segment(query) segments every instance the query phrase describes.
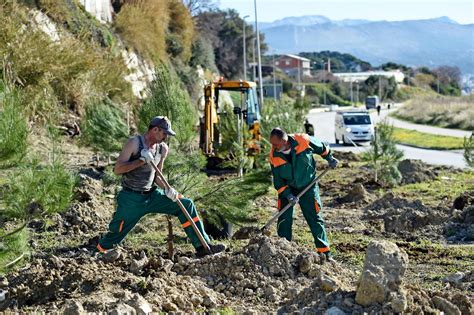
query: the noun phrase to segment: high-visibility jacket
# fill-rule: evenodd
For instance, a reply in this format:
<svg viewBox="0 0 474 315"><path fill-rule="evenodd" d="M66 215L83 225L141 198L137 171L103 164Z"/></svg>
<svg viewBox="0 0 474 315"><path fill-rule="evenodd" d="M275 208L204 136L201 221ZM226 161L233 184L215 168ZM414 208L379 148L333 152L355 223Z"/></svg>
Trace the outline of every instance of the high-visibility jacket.
<svg viewBox="0 0 474 315"><path fill-rule="evenodd" d="M295 134L287 136L291 149L291 158L289 159L282 153L277 151L272 148L270 152L270 161L273 177L273 183L275 188L278 192L280 198L286 198L291 192L290 186L299 190L304 188L315 178L316 162L313 157L313 154L317 154L326 159L331 156L331 151L328 145L322 142L318 139L305 134Z"/></svg>

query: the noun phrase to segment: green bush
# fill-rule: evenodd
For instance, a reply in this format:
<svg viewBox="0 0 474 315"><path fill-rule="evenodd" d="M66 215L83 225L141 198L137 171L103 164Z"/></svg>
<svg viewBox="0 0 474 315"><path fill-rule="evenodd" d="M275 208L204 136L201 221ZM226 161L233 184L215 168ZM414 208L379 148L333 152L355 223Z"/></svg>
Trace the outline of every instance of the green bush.
<svg viewBox="0 0 474 315"><path fill-rule="evenodd" d="M110 102L105 103L97 102L87 106L84 118L81 124L82 135L81 139L83 143L90 146L97 151L102 151L106 153L111 153L116 151L120 151L125 140L127 139L129 132L126 122L123 117L123 112L112 103Z"/></svg>
<svg viewBox="0 0 474 315"><path fill-rule="evenodd" d="M396 144L394 136L394 127L386 122L388 121L383 121L377 125L375 138L370 149L363 153L363 160L367 161L372 168L374 169L375 181L387 185L394 185L399 183L402 179L400 171L398 169L398 163L403 157L403 152L396 148Z"/></svg>
<svg viewBox="0 0 474 315"><path fill-rule="evenodd" d="M5 210L2 215L8 218L26 218L31 217L33 208L36 212L45 213L53 213L65 210L69 205L73 197L73 192L76 182L76 176L70 173L60 161L55 158L50 165L42 166L36 160L30 165L21 167L16 172L7 182L4 194Z"/></svg>
<svg viewBox="0 0 474 315"><path fill-rule="evenodd" d="M0 80L0 166L7 164L13 164L19 162L24 156L26 152L27 146L28 127L26 118L23 111L23 107L22 98L19 90L7 86Z"/></svg>
<svg viewBox="0 0 474 315"><path fill-rule="evenodd" d="M186 91L182 86L176 74L172 73L166 65L160 64L156 69L156 76L149 89L149 97L145 100L138 113L138 127L141 132L146 131L149 123L153 117L159 115L168 117L171 121L173 130L177 133L175 137L171 137L170 141L176 141L181 148L189 147L196 135L195 126L197 123L197 113L196 109L191 103L188 95Z"/></svg>

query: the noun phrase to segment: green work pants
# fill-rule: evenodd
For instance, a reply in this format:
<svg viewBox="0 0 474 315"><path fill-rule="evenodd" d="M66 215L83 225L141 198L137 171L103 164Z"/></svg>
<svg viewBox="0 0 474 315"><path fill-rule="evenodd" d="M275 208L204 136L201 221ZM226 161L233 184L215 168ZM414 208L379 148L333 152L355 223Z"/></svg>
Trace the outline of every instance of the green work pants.
<svg viewBox="0 0 474 315"><path fill-rule="evenodd" d="M121 242L144 215L151 213L159 213L177 216L181 223L187 235L195 248L202 246L197 235L189 222L177 203L170 200L166 196L162 190L158 189L148 194L141 194L125 190L120 191L117 197L117 208L109 225L109 231L99 242L98 249L102 251L110 249ZM209 238L204 230L202 222L199 218L194 204L191 199L181 198L180 200L195 223L206 241L209 243Z"/></svg>
<svg viewBox="0 0 474 315"><path fill-rule="evenodd" d="M324 253L330 251L329 244L326 233L323 219L320 213L322 206L321 200L319 194L319 188L316 184L312 189L310 189L300 198L299 203L306 221L310 228L318 252ZM294 207L290 207L278 220L278 235L285 238L290 241L292 240L292 228ZM280 210L288 204L288 200L285 198L278 199L278 209ZM293 196L296 196L301 191L291 188Z"/></svg>

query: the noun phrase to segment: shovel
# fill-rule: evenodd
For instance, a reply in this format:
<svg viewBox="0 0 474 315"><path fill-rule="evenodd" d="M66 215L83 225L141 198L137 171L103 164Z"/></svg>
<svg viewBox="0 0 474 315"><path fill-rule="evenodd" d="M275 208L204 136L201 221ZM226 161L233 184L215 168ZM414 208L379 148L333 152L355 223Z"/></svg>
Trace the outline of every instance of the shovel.
<svg viewBox="0 0 474 315"><path fill-rule="evenodd" d="M195 223L180 200L179 201L179 197L176 201L176 202L183 213L191 224L192 227L202 245L208 254L212 254L210 248L208 244L205 240L203 236L197 227ZM153 155L149 158L151 159L150 163L151 165L155 170L158 176L162 182L165 186L166 189L170 189L171 187L168 183L159 169L153 160Z"/></svg>
<svg viewBox="0 0 474 315"><path fill-rule="evenodd" d="M282 215L290 208L290 207L294 205L290 203L282 209L275 215L260 229L256 227L244 227L240 229L234 234L233 239L246 239L250 238L254 235L261 233L268 235L270 234L268 228ZM318 176L307 186L297 195L297 198L301 198L310 188L318 182L321 177L329 171L329 169L326 169Z"/></svg>

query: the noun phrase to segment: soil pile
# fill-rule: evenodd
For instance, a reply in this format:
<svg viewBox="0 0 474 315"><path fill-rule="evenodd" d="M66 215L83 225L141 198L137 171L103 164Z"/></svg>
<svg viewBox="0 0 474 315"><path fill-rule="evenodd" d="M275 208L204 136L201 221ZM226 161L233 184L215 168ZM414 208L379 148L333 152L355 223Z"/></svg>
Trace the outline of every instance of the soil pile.
<svg viewBox="0 0 474 315"><path fill-rule="evenodd" d="M405 159L398 164L398 169L402 175L402 184L406 184L417 183L426 181L431 180L437 177L438 173L432 169L432 167L425 163L420 160L415 160Z"/></svg>

